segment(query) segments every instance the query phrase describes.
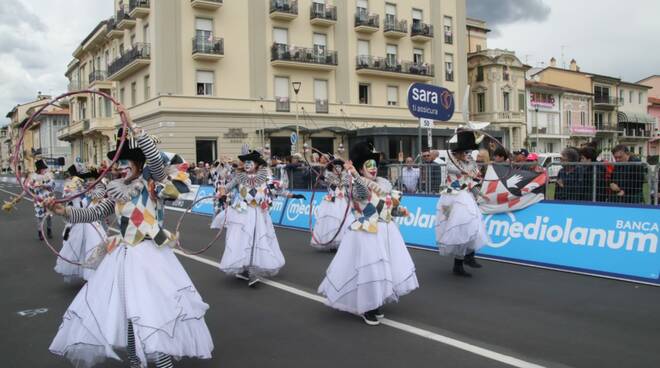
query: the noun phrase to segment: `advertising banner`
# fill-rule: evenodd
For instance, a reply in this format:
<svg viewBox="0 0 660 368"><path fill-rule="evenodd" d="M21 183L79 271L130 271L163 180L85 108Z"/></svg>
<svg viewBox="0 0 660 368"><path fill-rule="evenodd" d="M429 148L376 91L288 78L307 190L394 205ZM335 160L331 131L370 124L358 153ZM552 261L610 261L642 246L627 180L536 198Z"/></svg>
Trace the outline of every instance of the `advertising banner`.
<svg viewBox="0 0 660 368"><path fill-rule="evenodd" d="M211 216L213 216L214 212L214 202L212 197L208 199L204 200L197 203L193 206L192 211L193 213ZM195 200L206 197L215 195L215 190L213 186L203 185L199 186Z"/></svg>
<svg viewBox="0 0 660 368"><path fill-rule="evenodd" d="M200 186L198 185L190 185L190 192L182 194L174 201L166 202L166 206L173 207L183 209L188 209L195 199Z"/></svg>
<svg viewBox="0 0 660 368"><path fill-rule="evenodd" d="M288 199L286 208L280 222L280 225L288 227L292 227L306 230L309 229L309 219L311 195L311 191L305 191L291 190L291 194L301 194L305 196L305 199ZM314 206L317 207L326 193L324 190L316 193L314 200Z"/></svg>
<svg viewBox="0 0 660 368"><path fill-rule="evenodd" d="M660 285L660 255L657 250L660 233L660 209L652 207L620 207L591 204L579 204L543 202L513 213L484 216L486 226L491 239L490 244L479 252L480 256L526 264L651 283ZM438 197L416 196L404 196L401 203L412 213L409 217L395 219L407 244L433 250L437 249L435 242L435 209ZM307 200L289 200L280 225L308 230L310 191L295 191L307 196ZM314 202L319 203L321 196L317 195Z"/></svg>

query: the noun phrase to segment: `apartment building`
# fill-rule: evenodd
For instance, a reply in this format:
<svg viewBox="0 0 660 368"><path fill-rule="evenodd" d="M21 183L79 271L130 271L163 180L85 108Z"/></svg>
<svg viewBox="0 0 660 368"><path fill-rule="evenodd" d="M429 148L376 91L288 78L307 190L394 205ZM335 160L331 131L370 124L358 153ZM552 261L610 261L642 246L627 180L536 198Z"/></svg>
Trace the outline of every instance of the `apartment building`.
<svg viewBox="0 0 660 368"><path fill-rule="evenodd" d="M593 95L592 104L592 118L596 133L595 138L598 142L601 150L608 152L617 144L625 144L636 154L643 157L647 156L647 142L651 139L652 119L645 111L644 103L640 103L639 97L648 95L648 87L640 84L625 82L619 78L591 73L581 71L576 61L571 59L569 69L558 68L554 57L550 62L550 66L536 72L532 77L541 82L569 88ZM626 98L633 102L626 103Z"/></svg>
<svg viewBox="0 0 660 368"><path fill-rule="evenodd" d="M11 140L9 136L9 126L0 127L0 172L5 173L10 166L9 163L9 154L10 150Z"/></svg>
<svg viewBox="0 0 660 368"><path fill-rule="evenodd" d="M32 135L32 151L34 155L43 159L50 166L56 169L64 169L73 163L71 159L71 147L69 143L64 141L58 140L57 135L59 130L69 126L69 120L70 112L67 107L53 106L48 106L36 119L34 124L30 128ZM34 107L28 110L28 115L32 115L39 107Z"/></svg>
<svg viewBox="0 0 660 368"><path fill-rule="evenodd" d="M595 130L591 118L591 94L563 87L540 82L533 80L526 80L527 98L527 119L528 145L532 151L539 153L560 153L563 148L570 145L577 147L595 137Z"/></svg>
<svg viewBox="0 0 660 368"><path fill-rule="evenodd" d="M513 51L494 49L482 49L468 54L468 83L471 87L470 94L470 112L471 120L491 123L491 128L501 131L502 137L502 142L506 148L513 151L524 147L527 136L525 84L526 73L530 68L519 60Z"/></svg>
<svg viewBox="0 0 660 368"><path fill-rule="evenodd" d="M441 146L461 120L460 101L467 85L465 0L438 1L432 0L352 0L331 2L322 0L158 0L115 0L116 13L110 19L102 20L74 52L66 73L71 83L71 90L94 89L108 93L128 107L133 120L162 140L162 149L181 152L189 160L211 161L222 155L236 155L246 142L252 147L270 146L272 154L285 156L291 153L290 134L297 129L300 133L299 150L305 142L323 151L333 152L358 140L370 140L391 159L397 157L400 150L406 155L416 155L418 121L407 112L406 95L410 83L423 82L443 86L454 92L459 108L451 122L436 124L434 145ZM71 100L71 125L60 132L59 138L73 142L73 155L94 163L114 146L114 128L120 123L110 104L102 98L82 94Z"/></svg>

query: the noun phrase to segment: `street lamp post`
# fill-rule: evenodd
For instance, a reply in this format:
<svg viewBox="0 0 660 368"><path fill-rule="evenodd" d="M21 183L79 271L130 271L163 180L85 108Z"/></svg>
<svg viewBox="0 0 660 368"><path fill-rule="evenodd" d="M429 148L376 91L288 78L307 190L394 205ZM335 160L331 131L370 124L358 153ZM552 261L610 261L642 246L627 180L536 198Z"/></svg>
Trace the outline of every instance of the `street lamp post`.
<svg viewBox="0 0 660 368"><path fill-rule="evenodd" d="M539 109L537 105L535 108L536 132L536 151L539 152L540 152L539 139L539 124L538 115Z"/></svg>
<svg viewBox="0 0 660 368"><path fill-rule="evenodd" d="M296 131L297 139L298 139L295 145L296 151L295 153L299 152L298 151L299 144L300 140L299 123L299 104L298 95L301 88L301 82L297 81L296 82L292 82L292 85L294 90L296 101Z"/></svg>

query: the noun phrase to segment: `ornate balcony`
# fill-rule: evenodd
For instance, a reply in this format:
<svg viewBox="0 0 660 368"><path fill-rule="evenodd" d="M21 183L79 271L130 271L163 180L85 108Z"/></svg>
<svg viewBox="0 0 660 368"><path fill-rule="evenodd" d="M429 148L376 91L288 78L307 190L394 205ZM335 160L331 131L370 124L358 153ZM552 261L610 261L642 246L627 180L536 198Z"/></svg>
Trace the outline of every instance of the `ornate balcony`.
<svg viewBox="0 0 660 368"><path fill-rule="evenodd" d="M121 80L150 64L150 44L140 43L136 43L133 48L127 51L120 57L111 63L108 68L109 80L117 81Z"/></svg>
<svg viewBox="0 0 660 368"><path fill-rule="evenodd" d="M126 8L127 7L123 7L118 10L115 18L117 23L116 27L120 30L130 29L136 26L136 20L131 18Z"/></svg>
<svg viewBox="0 0 660 368"><path fill-rule="evenodd" d="M290 99L287 97L277 97L275 98L276 102L276 112L290 112Z"/></svg>
<svg viewBox="0 0 660 368"><path fill-rule="evenodd" d="M363 11L359 11L355 16L355 31L365 33L374 33L378 31L380 26L379 15L372 14L368 14Z"/></svg>
<svg viewBox="0 0 660 368"><path fill-rule="evenodd" d="M384 23L384 35L387 37L399 39L407 36L407 29L408 31L407 21L405 20L397 21L399 20L395 19L387 19Z"/></svg>
<svg viewBox="0 0 660 368"><path fill-rule="evenodd" d="M192 40L192 55L193 59L197 60L214 61L224 58L224 38L215 38L211 39L194 37Z"/></svg>
<svg viewBox="0 0 660 368"><path fill-rule="evenodd" d="M612 109L618 106L621 106L623 102L623 99L621 98L611 96L601 95L594 95L594 99L593 100L594 106L605 107L611 109Z"/></svg>
<svg viewBox="0 0 660 368"><path fill-rule="evenodd" d="M432 40L434 36L434 30L433 25L426 24L419 22L421 23L414 23L411 27L411 37L412 41L417 42L427 42Z"/></svg>
<svg viewBox="0 0 660 368"><path fill-rule="evenodd" d="M223 6L223 0L191 0L191 6L194 8L206 10L216 10Z"/></svg>
<svg viewBox="0 0 660 368"><path fill-rule="evenodd" d="M407 61L402 62L390 60L387 58L368 56L358 56L356 62L356 73L363 75L367 75L382 76L400 79L420 81L427 81L434 78L434 65L426 63L421 64Z"/></svg>
<svg viewBox="0 0 660 368"><path fill-rule="evenodd" d="M321 4L317 3L313 3L310 9L310 22L312 25L319 26L328 27L336 24L337 20L337 10L335 6Z"/></svg>
<svg viewBox="0 0 660 368"><path fill-rule="evenodd" d="M270 5L270 18L278 20L289 21L295 19L298 15L298 4L297 0L271 0Z"/></svg>
<svg viewBox="0 0 660 368"><path fill-rule="evenodd" d="M315 101L316 109L316 113L322 113L326 114L329 113L329 107L328 100L322 100L318 99Z"/></svg>
<svg viewBox="0 0 660 368"><path fill-rule="evenodd" d="M101 88L107 89L112 87L112 82L108 79L108 75L106 71L96 70L97 71L92 71L89 75L88 79L89 87L92 88L96 87Z"/></svg>
<svg viewBox="0 0 660 368"><path fill-rule="evenodd" d="M132 18L140 18L147 17L150 12L150 0L130 0L129 5L129 16Z"/></svg>
<svg viewBox="0 0 660 368"><path fill-rule="evenodd" d="M284 44L276 44L271 47L271 65L275 67L292 67L319 70L332 70L336 68L338 59L336 51L330 51L320 48L305 48L295 47Z"/></svg>
<svg viewBox="0 0 660 368"><path fill-rule="evenodd" d="M118 29L117 26L117 22L115 18L111 18L108 22L107 27L107 32L106 37L109 39L121 38L125 35L124 34L123 30Z"/></svg>

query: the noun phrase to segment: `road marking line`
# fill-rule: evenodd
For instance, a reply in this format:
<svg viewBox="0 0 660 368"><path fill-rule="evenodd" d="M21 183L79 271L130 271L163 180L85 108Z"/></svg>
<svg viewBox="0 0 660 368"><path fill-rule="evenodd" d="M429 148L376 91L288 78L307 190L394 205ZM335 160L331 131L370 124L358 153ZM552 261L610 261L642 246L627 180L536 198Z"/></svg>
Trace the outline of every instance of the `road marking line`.
<svg viewBox="0 0 660 368"><path fill-rule="evenodd" d="M543 366L490 350L443 335L389 319L382 319L381 323L386 326L424 338L434 341L477 355L515 367L520 368L546 368ZM261 280L261 283L310 300L324 304L326 300L322 296L298 289L291 286L270 280ZM175 249L174 252L182 256L219 269L220 264L212 260L203 257L192 255L188 255L180 251ZM0 189L0 191L15 195L15 193ZM119 233L118 229L110 227L110 230ZM31 201L31 199L25 198Z"/></svg>
<svg viewBox="0 0 660 368"><path fill-rule="evenodd" d="M510 356L493 351L468 343L449 337L403 323L388 319L382 319L381 323L392 328L447 345L493 360L515 367L522 368L544 368L543 366L529 362ZM289 293L314 301L325 304L325 298L319 295L295 288L291 286L270 280L261 280L262 283ZM219 269L220 264L207 258L194 255L188 255L178 250L173 250L178 254L182 256Z"/></svg>

